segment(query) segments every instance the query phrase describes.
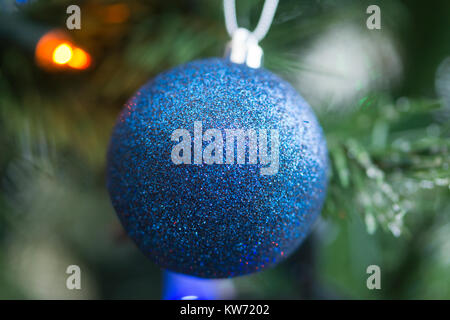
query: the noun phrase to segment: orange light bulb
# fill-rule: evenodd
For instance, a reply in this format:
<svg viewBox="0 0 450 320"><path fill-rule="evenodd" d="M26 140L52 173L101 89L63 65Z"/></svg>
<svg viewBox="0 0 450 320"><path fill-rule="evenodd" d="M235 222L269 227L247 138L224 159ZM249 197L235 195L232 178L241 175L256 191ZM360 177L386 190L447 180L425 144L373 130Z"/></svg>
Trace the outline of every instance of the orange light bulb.
<svg viewBox="0 0 450 320"><path fill-rule="evenodd" d="M73 56L73 51L70 45L66 43L64 43L59 45L54 49L52 57L54 62L61 65L68 63L72 58Z"/></svg>
<svg viewBox="0 0 450 320"><path fill-rule="evenodd" d="M74 48L73 50L73 54L71 58L68 62L68 66L75 69L85 69L89 67L90 65L90 57L85 51L80 48Z"/></svg>
<svg viewBox="0 0 450 320"><path fill-rule="evenodd" d="M54 70L66 68L81 70L87 69L91 64L91 58L89 54L82 49L75 46L67 35L67 34L59 30L52 30L41 37L35 49L35 55L36 61L39 66L48 70Z"/></svg>

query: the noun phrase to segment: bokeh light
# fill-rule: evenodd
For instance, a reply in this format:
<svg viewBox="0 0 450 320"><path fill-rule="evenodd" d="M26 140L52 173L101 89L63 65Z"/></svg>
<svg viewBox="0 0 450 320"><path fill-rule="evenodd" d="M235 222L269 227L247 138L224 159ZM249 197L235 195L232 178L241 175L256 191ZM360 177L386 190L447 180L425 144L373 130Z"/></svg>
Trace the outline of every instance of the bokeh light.
<svg viewBox="0 0 450 320"><path fill-rule="evenodd" d="M57 64L64 64L68 63L71 59L73 55L73 53L72 49L70 45L66 43L63 43L58 46L53 52L53 61Z"/></svg>
<svg viewBox="0 0 450 320"><path fill-rule="evenodd" d="M402 73L402 63L395 44L387 29L381 34L376 34L350 23L332 24L328 30L315 40L310 47L306 48L300 56L300 61L304 68L298 72L298 88L313 107L324 109L348 108L351 106L350 101L355 101L366 98L365 95L372 89L388 89L399 79Z"/></svg>
<svg viewBox="0 0 450 320"><path fill-rule="evenodd" d="M67 63L69 67L76 69L85 69L89 67L90 65L90 56L83 50L79 48L73 48L73 53L71 58Z"/></svg>
<svg viewBox="0 0 450 320"><path fill-rule="evenodd" d="M86 51L76 46L64 32L57 30L53 30L46 33L41 38L36 46L35 55L36 62L40 67L48 70L64 68L82 70L87 69L91 64L91 57Z"/></svg>

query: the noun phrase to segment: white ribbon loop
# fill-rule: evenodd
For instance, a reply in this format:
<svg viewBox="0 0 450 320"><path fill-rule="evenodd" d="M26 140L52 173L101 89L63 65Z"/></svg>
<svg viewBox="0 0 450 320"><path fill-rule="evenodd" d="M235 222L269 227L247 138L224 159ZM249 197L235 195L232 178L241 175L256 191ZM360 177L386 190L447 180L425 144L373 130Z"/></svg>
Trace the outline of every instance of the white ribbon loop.
<svg viewBox="0 0 450 320"><path fill-rule="evenodd" d="M263 52L258 42L262 40L269 30L271 24L278 4L278 0L266 0L263 9L260 19L254 31L252 32L244 28L239 28L237 23L235 5L235 0L224 0L225 23L228 32L232 38L231 42L228 44L226 54L232 62L240 64L244 63L251 68L259 68L262 63Z"/></svg>
<svg viewBox="0 0 450 320"><path fill-rule="evenodd" d="M261 65L263 54L263 52L256 39L247 29L242 28L238 28L234 33L231 41L228 46L226 54L231 61L238 64L245 64L252 68L259 68Z"/></svg>

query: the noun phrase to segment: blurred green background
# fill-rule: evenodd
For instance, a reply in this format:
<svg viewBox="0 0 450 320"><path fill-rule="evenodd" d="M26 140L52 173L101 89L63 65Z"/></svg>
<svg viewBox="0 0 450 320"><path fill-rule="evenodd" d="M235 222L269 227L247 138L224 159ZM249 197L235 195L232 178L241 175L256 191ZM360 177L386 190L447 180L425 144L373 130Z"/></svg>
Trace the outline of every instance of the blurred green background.
<svg viewBox="0 0 450 320"><path fill-rule="evenodd" d="M289 80L310 103L318 116L327 137L331 162L329 190L324 210L311 235L296 253L274 269L228 281L235 298L288 299L450 299L450 34L450 1L281 0L271 30L261 44L265 53L265 67ZM229 37L226 32L221 0L124 1L0 0L0 299L160 299L162 280L160 269L142 255L124 233L110 203L105 185L105 156L110 132L122 105L146 81L163 70L199 58L222 55ZM78 3L82 12L81 30L65 31L93 57L93 65L85 71L65 70L49 72L36 66L33 50L41 27L65 28L67 6ZM251 29L257 24L263 2L256 1L237 1L239 25ZM80 265L82 272L82 290L66 290L66 267L71 264ZM381 30L368 30L366 9L371 3L381 7ZM381 290L368 290L366 268L373 263L381 268Z"/></svg>

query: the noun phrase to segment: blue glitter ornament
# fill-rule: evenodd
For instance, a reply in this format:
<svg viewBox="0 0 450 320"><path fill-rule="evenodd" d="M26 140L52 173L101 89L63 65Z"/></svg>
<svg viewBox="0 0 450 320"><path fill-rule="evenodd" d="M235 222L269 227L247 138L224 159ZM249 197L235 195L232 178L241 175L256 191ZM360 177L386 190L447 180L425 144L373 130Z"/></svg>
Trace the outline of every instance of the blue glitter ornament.
<svg viewBox="0 0 450 320"><path fill-rule="evenodd" d="M143 253L160 266L172 271L207 278L233 277L259 271L274 265L294 251L306 236L320 212L326 192L327 150L322 131L311 109L290 84L265 69L254 69L217 58L191 62L161 74L141 88L121 112L112 135L108 153L107 184L113 205L125 229Z"/></svg>

